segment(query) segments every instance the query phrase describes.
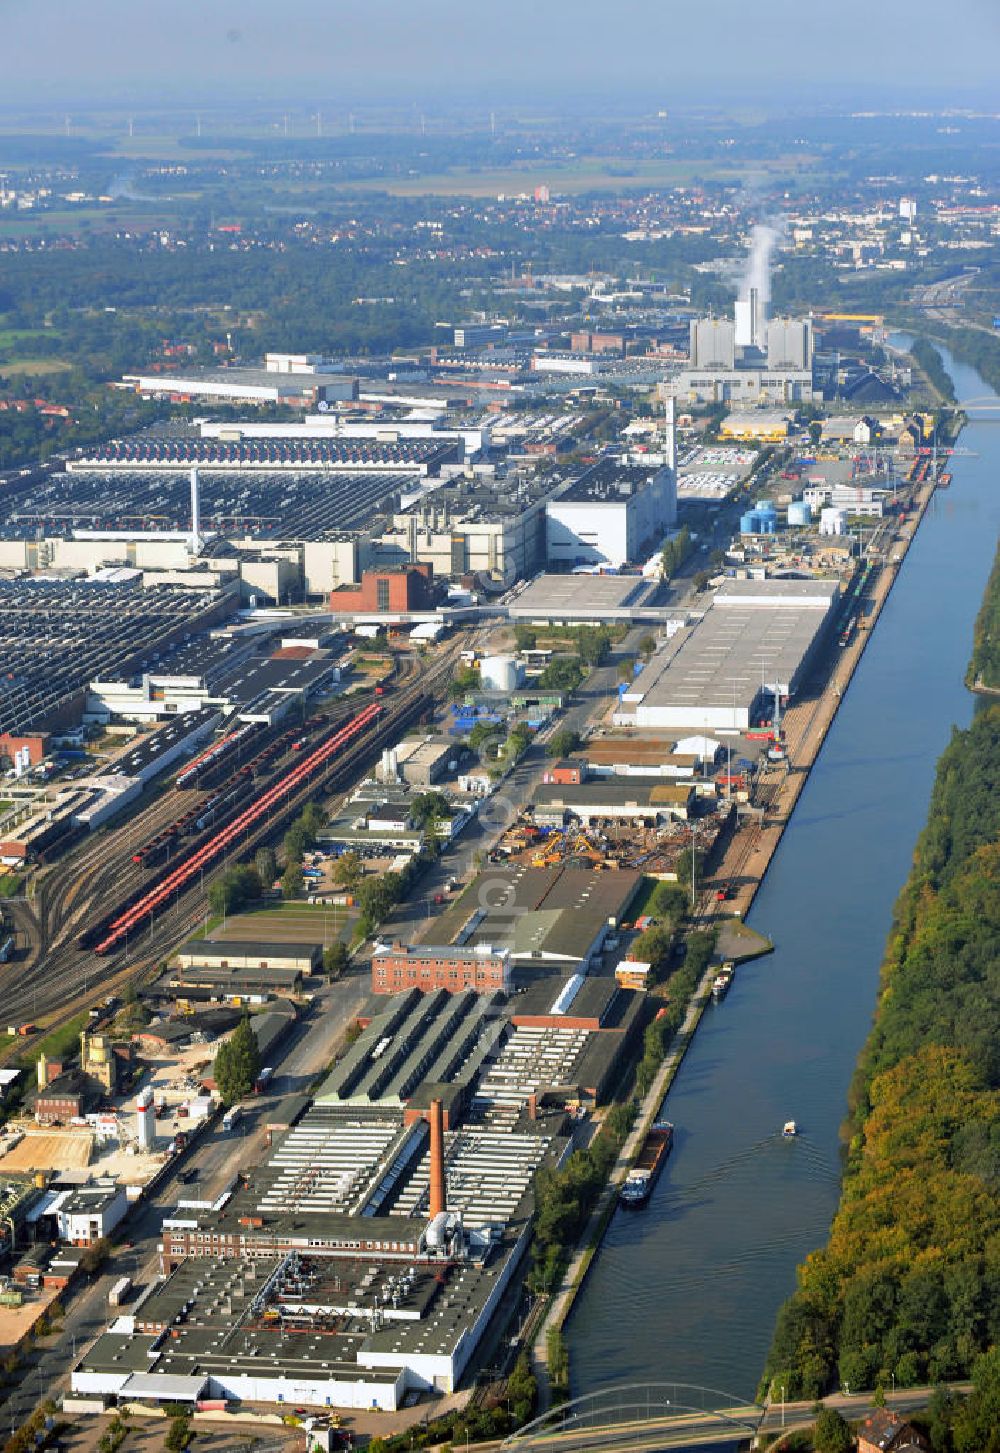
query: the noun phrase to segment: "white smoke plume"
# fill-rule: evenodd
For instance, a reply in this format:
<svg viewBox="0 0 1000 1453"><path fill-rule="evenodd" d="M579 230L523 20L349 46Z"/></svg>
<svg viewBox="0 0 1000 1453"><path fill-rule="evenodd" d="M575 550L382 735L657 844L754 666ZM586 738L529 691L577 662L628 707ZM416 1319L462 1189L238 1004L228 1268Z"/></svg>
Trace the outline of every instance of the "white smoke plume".
<svg viewBox="0 0 1000 1453"><path fill-rule="evenodd" d="M774 248L779 239L779 231L767 224L756 224L752 231L750 252L747 265L739 284L739 296L741 300L748 301L752 289L757 289L758 299L761 310L765 314L770 301L770 263Z"/></svg>

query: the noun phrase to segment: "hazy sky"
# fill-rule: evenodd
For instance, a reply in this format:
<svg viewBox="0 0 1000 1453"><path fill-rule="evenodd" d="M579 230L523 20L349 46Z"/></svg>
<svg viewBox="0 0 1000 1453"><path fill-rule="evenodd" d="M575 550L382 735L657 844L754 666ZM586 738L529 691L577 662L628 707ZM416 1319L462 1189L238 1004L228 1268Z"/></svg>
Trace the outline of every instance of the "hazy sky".
<svg viewBox="0 0 1000 1453"><path fill-rule="evenodd" d="M728 92L775 101L817 90L865 88L873 102L937 91L980 103L990 95L1000 59L1000 0L629 0L337 0L0 0L0 29L6 100L66 104L79 97L156 102L192 96L204 101L256 96L303 102L318 96L359 102L477 96L501 106L506 92L561 100L585 87L626 98L632 91L724 105Z"/></svg>

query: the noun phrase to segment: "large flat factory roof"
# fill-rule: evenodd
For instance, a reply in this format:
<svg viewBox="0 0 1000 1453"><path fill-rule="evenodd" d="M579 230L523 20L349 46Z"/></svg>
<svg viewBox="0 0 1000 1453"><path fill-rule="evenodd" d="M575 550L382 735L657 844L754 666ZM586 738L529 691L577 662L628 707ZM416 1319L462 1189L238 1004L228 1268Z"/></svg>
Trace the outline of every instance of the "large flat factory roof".
<svg viewBox="0 0 1000 1453"><path fill-rule="evenodd" d="M647 488L657 472L653 469L623 465L616 460L604 460L594 465L578 478L559 497L559 502L615 503L632 496Z"/></svg>
<svg viewBox="0 0 1000 1453"><path fill-rule="evenodd" d="M303 438L271 437L228 438L203 437L193 426L184 431L159 431L106 441L69 466L70 471L135 469L186 470L193 466L215 470L265 471L273 469L381 471L436 473L442 463L456 461L459 451L455 439L437 440L427 438L381 439L310 436Z"/></svg>
<svg viewBox="0 0 1000 1453"><path fill-rule="evenodd" d="M508 606L511 619L528 619L553 617L568 618L579 616L593 617L603 611L617 611L639 603L649 589L649 583L637 576L582 574L542 574L530 583Z"/></svg>
<svg viewBox="0 0 1000 1453"><path fill-rule="evenodd" d="M200 472L200 526L204 532L275 540L340 538L345 530L365 527L377 516L398 509L400 495L412 487L413 475L398 471L314 470L276 469L249 473L238 470ZM0 499L0 535L5 538L35 539L39 532L65 537L75 530L150 532L187 532L190 528L190 485L184 472L122 465L114 469L55 474L26 493Z"/></svg>
<svg viewBox="0 0 1000 1453"><path fill-rule="evenodd" d="M795 691L801 670L826 622L839 590L836 581L772 581L727 581L702 619L677 633L652 659L623 697L623 711L634 707L638 725L661 726L671 724L709 727L720 724L711 720L711 713L738 714L721 725L739 727L748 724L737 715L748 712L763 689L786 695Z"/></svg>
<svg viewBox="0 0 1000 1453"><path fill-rule="evenodd" d="M136 373L123 375L123 382L133 384L144 392L197 392L201 390L223 396L228 388L236 398L247 393L266 392L278 397L312 396L319 390L332 390L349 399L355 391L355 380L344 374L325 372L288 372L243 365L227 367L184 367L169 373Z"/></svg>
<svg viewBox="0 0 1000 1453"><path fill-rule="evenodd" d="M67 699L101 676L133 672L157 645L211 623L229 608L221 593L157 585L144 590L139 583L70 582L35 579L0 583L0 731L19 732L42 727Z"/></svg>
<svg viewBox="0 0 1000 1453"><path fill-rule="evenodd" d="M587 959L607 928L621 921L641 881L641 874L630 872L599 873L582 869L497 866L480 875L432 925L436 942L451 942L464 947L483 945L509 949L515 959L527 964L558 961L571 966Z"/></svg>
<svg viewBox="0 0 1000 1453"><path fill-rule="evenodd" d="M535 1172L558 1144L550 1123L526 1120L514 1128L469 1124L445 1136L446 1199L449 1210L461 1213L464 1225L476 1229L525 1217L529 1209L528 1201ZM411 1218L427 1218L429 1211L429 1146L425 1143L422 1155L398 1195L389 1214Z"/></svg>
<svg viewBox="0 0 1000 1453"><path fill-rule="evenodd" d="M469 1087L502 1030L505 1015L498 995L480 995L470 992L450 994L444 989L424 995L415 989L392 998L332 1070L317 1092L316 1104L404 1106L424 1084L447 1085L461 1091Z"/></svg>

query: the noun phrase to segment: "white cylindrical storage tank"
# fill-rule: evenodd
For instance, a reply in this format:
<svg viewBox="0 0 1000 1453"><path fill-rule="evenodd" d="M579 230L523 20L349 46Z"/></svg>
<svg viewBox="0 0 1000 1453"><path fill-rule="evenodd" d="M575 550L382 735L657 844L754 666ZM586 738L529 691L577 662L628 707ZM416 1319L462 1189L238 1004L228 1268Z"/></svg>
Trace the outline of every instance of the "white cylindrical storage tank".
<svg viewBox="0 0 1000 1453"><path fill-rule="evenodd" d="M484 689L501 692L510 692L522 684L524 679L524 666L512 656L493 656L482 659L480 670L480 679Z"/></svg>
<svg viewBox="0 0 1000 1453"><path fill-rule="evenodd" d="M820 518L820 534L833 536L846 534L846 511L832 507L827 507L822 510Z"/></svg>
<svg viewBox="0 0 1000 1453"><path fill-rule="evenodd" d="M812 520L812 511L811 506L807 501L799 500L789 503L787 517L789 526L802 526L809 525Z"/></svg>

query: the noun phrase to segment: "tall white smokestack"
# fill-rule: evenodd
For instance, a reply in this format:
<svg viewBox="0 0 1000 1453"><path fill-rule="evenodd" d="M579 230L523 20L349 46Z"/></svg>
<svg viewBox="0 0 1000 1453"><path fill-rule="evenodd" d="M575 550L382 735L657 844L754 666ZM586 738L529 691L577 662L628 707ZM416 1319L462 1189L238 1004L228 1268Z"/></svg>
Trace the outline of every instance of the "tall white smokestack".
<svg viewBox="0 0 1000 1453"><path fill-rule="evenodd" d="M191 527L190 548L191 554L198 554L201 548L199 509L199 480L197 467L192 467L190 474L191 496Z"/></svg>
<svg viewBox="0 0 1000 1453"><path fill-rule="evenodd" d="M676 472L676 435L675 412L675 398L671 395L665 401L664 448L664 463L671 471Z"/></svg>

